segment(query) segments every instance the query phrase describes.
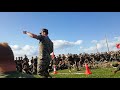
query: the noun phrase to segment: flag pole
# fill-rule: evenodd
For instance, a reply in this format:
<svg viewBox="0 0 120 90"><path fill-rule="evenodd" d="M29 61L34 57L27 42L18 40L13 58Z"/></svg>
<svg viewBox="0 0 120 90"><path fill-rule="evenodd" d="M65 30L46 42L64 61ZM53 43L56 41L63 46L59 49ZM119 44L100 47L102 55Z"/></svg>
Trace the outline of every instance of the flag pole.
<svg viewBox="0 0 120 90"><path fill-rule="evenodd" d="M109 48L107 38L106 33L105 36L107 47L109 53Z"/></svg>

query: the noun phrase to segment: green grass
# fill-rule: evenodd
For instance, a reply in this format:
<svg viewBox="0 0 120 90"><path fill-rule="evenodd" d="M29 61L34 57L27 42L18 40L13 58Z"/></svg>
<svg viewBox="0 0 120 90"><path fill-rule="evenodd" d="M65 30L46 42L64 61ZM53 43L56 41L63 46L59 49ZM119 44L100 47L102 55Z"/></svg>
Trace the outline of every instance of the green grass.
<svg viewBox="0 0 120 90"><path fill-rule="evenodd" d="M95 69L91 69L92 74L88 75L82 74L72 74L75 73L84 73L85 71L85 70L83 67L81 71L72 70L71 74L68 70L68 69L56 71L59 73L57 74L52 74L53 72L50 73L53 78L120 78L120 72L118 72L115 74L114 75L112 71L116 70L114 69L116 68L103 68ZM24 74L16 72L10 72L12 73L4 74L0 74L0 78L42 78L38 75L34 75ZM68 73L66 74L61 74L63 73Z"/></svg>
<svg viewBox="0 0 120 90"><path fill-rule="evenodd" d="M118 72L115 74L114 75L112 71L116 70L114 69L116 68L100 68L98 69L91 69L92 74L88 75L82 74L71 74L69 72L67 71L69 70L62 70L58 71L58 73L58 74L57 74L53 75L52 73L52 76L56 78L120 78L120 72ZM79 73L84 73L85 71L83 68L80 72L79 70ZM61 74L59 74L59 73L68 73L70 74L67 74L68 75L65 74L66 75ZM76 71L72 71L72 73L78 72Z"/></svg>

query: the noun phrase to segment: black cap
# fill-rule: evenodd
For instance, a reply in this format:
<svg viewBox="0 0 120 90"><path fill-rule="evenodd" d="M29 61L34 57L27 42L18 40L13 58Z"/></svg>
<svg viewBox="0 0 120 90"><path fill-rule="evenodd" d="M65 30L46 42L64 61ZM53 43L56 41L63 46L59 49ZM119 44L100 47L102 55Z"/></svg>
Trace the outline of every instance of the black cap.
<svg viewBox="0 0 120 90"><path fill-rule="evenodd" d="M46 34L48 34L48 30L44 28L43 28L40 33L41 35L41 32L46 32Z"/></svg>

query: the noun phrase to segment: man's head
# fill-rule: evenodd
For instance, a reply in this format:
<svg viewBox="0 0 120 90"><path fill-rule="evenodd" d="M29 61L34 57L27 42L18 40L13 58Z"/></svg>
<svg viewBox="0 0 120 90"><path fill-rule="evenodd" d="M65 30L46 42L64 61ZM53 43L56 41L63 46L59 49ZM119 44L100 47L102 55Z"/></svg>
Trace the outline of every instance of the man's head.
<svg viewBox="0 0 120 90"><path fill-rule="evenodd" d="M44 36L44 35L48 35L48 30L44 28L42 29L40 34Z"/></svg>

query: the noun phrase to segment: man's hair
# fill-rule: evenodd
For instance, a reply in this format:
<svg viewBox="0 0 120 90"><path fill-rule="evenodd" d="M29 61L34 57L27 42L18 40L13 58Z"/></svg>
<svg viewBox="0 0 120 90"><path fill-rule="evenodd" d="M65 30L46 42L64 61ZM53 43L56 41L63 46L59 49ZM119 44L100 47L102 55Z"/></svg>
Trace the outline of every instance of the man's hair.
<svg viewBox="0 0 120 90"><path fill-rule="evenodd" d="M46 33L48 36L48 29L44 28L41 30ZM40 34L41 34L41 33L40 32Z"/></svg>

